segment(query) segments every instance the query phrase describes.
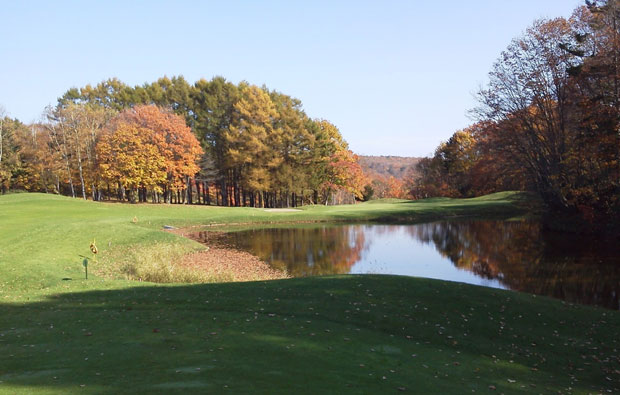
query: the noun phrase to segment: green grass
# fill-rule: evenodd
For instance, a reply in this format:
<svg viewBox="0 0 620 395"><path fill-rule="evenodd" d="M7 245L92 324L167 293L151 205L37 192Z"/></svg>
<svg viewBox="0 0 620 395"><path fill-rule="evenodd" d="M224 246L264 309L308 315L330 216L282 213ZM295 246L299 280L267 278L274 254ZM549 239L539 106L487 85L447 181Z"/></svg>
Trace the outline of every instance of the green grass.
<svg viewBox="0 0 620 395"><path fill-rule="evenodd" d="M93 276L84 281L81 255L90 257L89 244L95 237L102 255L125 256L125 262L156 260L201 248L199 244L159 230L163 225L188 226L209 223L233 223L295 221L393 220L414 221L461 216L509 217L523 214L523 195L507 193L469 200L436 199L418 202L384 201L341 207L306 207L299 213L268 213L258 209L106 204L35 194L0 196L0 393L172 393L176 392L341 393L385 393L405 391L416 393L463 393L496 391L500 393L619 392L620 313L597 308L571 305L541 297L434 280L389 276L342 276L245 283L163 285Z"/></svg>
<svg viewBox="0 0 620 395"><path fill-rule="evenodd" d="M143 256L154 245L165 245L186 251L202 249L198 243L161 231L164 225L183 227L195 225L220 224L270 223L288 221L396 221L407 222L466 216L505 216L523 214L523 209L518 203L521 194L502 193L481 198L461 200L447 199L433 199L417 202L394 200L332 207L308 206L297 212L267 212L262 209L165 205L136 205L113 203L98 203L45 194L14 194L0 197L0 267L0 298L7 294L14 301L26 296L31 298L63 290L67 284L62 278L80 278L83 274L81 255L90 257L89 244L95 238L103 261L109 256L117 258L127 250ZM97 265L90 263L91 274L98 270ZM131 222L136 216L138 223Z"/></svg>

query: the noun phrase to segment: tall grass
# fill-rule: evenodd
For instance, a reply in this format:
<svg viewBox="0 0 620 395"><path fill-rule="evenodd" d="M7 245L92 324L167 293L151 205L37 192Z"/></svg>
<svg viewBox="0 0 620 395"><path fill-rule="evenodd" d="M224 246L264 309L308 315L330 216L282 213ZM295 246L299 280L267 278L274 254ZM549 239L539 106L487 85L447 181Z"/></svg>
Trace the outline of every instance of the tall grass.
<svg viewBox="0 0 620 395"><path fill-rule="evenodd" d="M183 257L192 250L185 245L162 243L155 244L135 246L112 250L102 257L102 265L97 273L106 277L117 278L158 283L208 283L234 281L232 273L198 270L182 265Z"/></svg>

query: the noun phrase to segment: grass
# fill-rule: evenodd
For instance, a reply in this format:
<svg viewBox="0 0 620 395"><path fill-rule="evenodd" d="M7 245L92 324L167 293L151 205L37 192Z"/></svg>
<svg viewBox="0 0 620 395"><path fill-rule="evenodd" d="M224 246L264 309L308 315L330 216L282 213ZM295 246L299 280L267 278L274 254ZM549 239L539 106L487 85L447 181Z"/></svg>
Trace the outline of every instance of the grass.
<svg viewBox="0 0 620 395"><path fill-rule="evenodd" d="M104 265L107 256L122 259L125 251L132 251L138 255L146 255L154 245L166 245L175 250L189 251L203 249L198 243L161 231L164 224L179 227L210 224L234 224L315 221L422 221L443 218L484 215L488 217L518 215L525 211L517 202L521 194L501 193L481 198L461 200L451 199L432 199L413 203L409 201L380 201L363 204L331 207L319 206L307 206L296 212L267 212L262 209L164 205L135 205L112 203L98 203L45 194L14 194L0 197L0 262L9 263L0 265L0 298L8 294L13 301L25 296L39 295L64 289L67 284L62 278L79 278L83 275L82 256L90 256L89 243L96 239ZM102 270L109 272L110 267L90 263L89 270L93 273Z"/></svg>
<svg viewBox="0 0 620 395"><path fill-rule="evenodd" d="M437 199L419 202L395 201L336 207L306 207L300 212L282 213L243 208L231 208L104 204L36 194L0 196L0 393L173 393L177 392L340 393L381 393L386 392L441 393L490 392L507 393L620 392L619 350L620 314L615 311L572 305L541 297L434 280L389 276L341 276L243 283L165 285L95 276L84 279L80 255L89 256L89 244L95 237L102 255L115 258L88 267L101 273L116 264L130 274L151 262L175 262L171 257L202 248L197 243L159 230L163 225L188 226L209 223L233 223L293 221L393 220L412 221L481 214L506 217L523 214L522 195L506 193L470 200Z"/></svg>
<svg viewBox="0 0 620 395"><path fill-rule="evenodd" d="M208 273L204 271L197 271L179 264L183 256L192 251L187 245L164 243L158 243L145 246L134 246L121 248L110 251L101 260L102 268L97 272L111 278L120 276L125 279L158 283L203 283L226 282L232 281L233 277L224 273Z"/></svg>

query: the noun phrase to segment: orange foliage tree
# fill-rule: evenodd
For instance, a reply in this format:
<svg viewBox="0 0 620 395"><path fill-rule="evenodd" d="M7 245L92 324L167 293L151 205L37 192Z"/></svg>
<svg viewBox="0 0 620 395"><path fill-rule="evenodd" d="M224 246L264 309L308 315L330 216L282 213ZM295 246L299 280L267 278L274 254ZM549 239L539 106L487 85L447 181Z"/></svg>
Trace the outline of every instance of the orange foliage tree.
<svg viewBox="0 0 620 395"><path fill-rule="evenodd" d="M327 194L325 201L327 205L330 193L339 190L343 190L351 194L356 199L362 199L364 187L369 183L358 161L358 156L348 149L342 149L336 151L331 157L328 166L328 177L323 187Z"/></svg>
<svg viewBox="0 0 620 395"><path fill-rule="evenodd" d="M102 179L109 184L118 184L119 199L123 200L126 190L130 201L135 201L136 195L141 189L148 188L157 191L161 190L159 186L166 181L166 160L160 149L161 139L152 130L127 123L121 121L114 130L103 135L97 145L96 149L99 160L99 171Z"/></svg>
<svg viewBox="0 0 620 395"><path fill-rule="evenodd" d="M164 183L165 200L170 201L172 191L177 193L177 200L180 200L179 192L191 188L191 179L200 169L198 161L203 153L202 147L182 117L153 105L140 105L127 110L120 114L119 121L152 131L160 153L164 159L166 174L166 179ZM191 190L186 196L191 196Z"/></svg>

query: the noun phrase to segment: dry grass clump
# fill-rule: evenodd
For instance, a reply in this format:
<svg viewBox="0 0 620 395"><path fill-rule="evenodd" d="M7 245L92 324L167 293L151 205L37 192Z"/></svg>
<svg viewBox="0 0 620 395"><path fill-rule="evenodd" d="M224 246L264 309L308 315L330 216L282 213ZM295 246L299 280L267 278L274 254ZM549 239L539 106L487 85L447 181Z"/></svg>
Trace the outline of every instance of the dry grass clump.
<svg viewBox="0 0 620 395"><path fill-rule="evenodd" d="M248 253L219 245L215 245L204 250L197 252L190 247L179 244L157 243L149 245L140 245L111 250L101 257L101 265L96 268L98 274L107 277L159 283L208 283L242 281L253 281L288 278L287 273L270 267L267 263Z"/></svg>
<svg viewBox="0 0 620 395"><path fill-rule="evenodd" d="M201 270L196 270L183 264L184 256L189 253L188 247L177 244L158 243L146 246L134 246L115 251L105 256L103 266L99 273L109 277L119 277L133 280L160 283L207 283L232 281L232 276L223 272L218 273Z"/></svg>

